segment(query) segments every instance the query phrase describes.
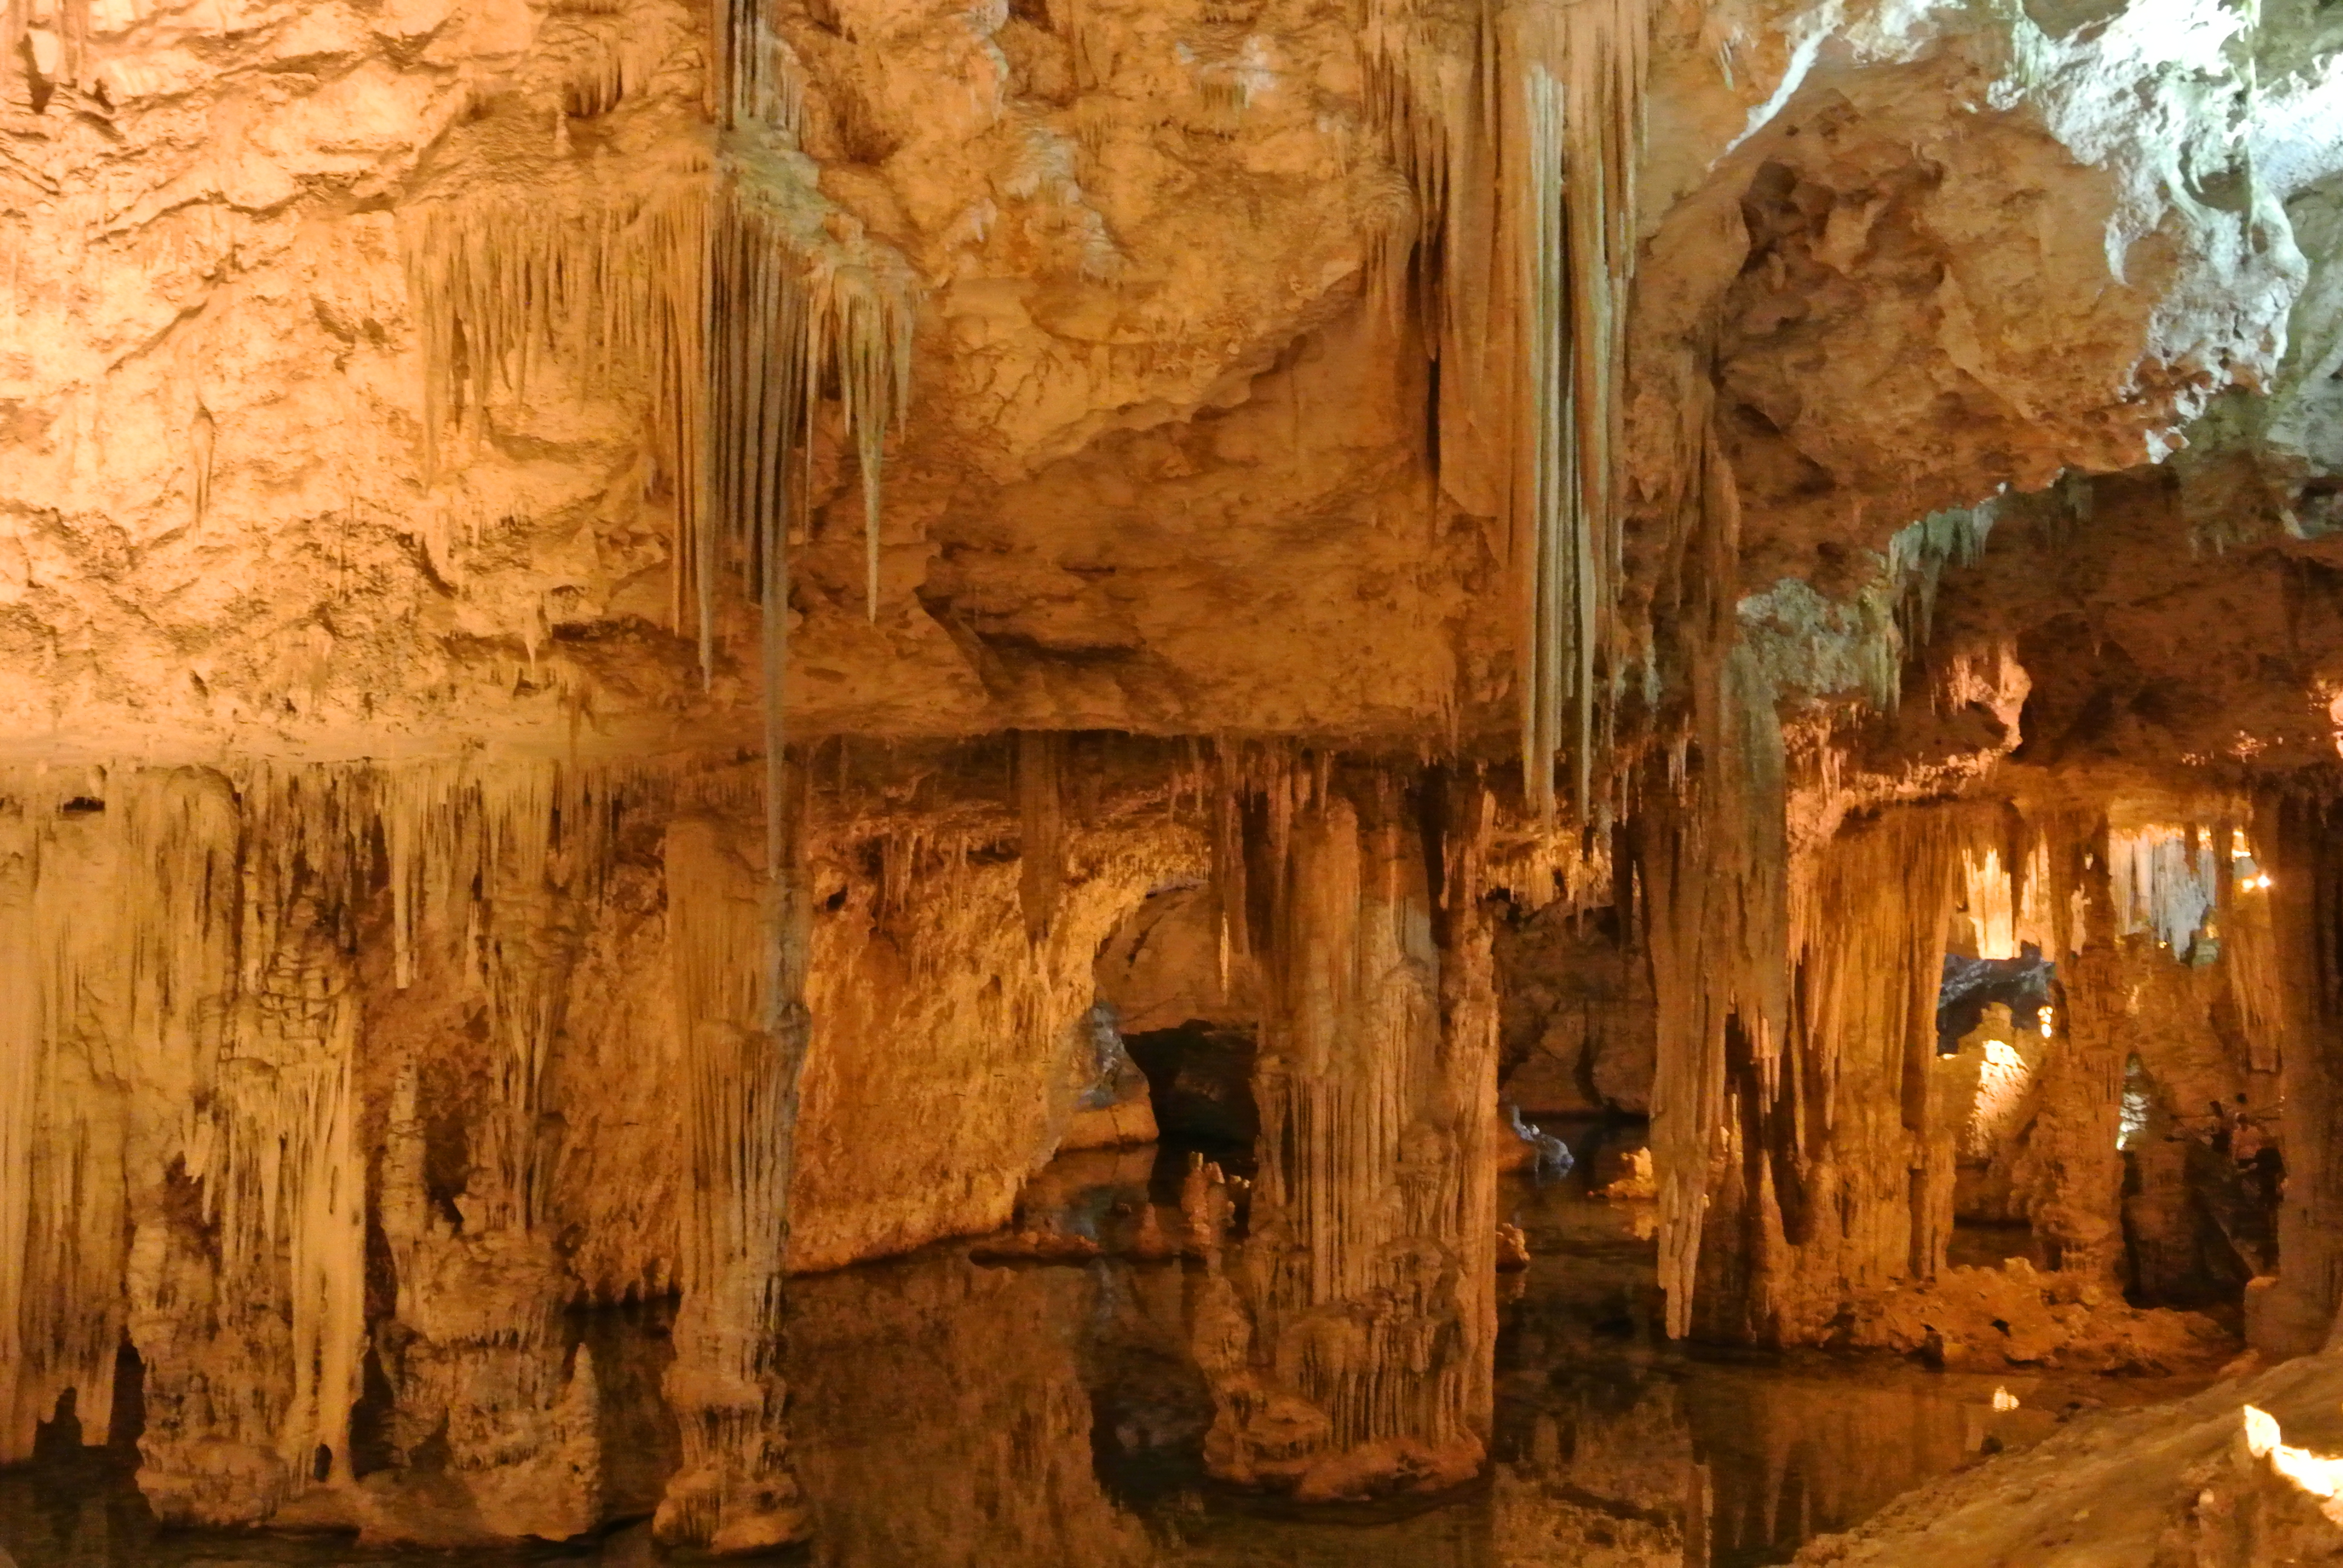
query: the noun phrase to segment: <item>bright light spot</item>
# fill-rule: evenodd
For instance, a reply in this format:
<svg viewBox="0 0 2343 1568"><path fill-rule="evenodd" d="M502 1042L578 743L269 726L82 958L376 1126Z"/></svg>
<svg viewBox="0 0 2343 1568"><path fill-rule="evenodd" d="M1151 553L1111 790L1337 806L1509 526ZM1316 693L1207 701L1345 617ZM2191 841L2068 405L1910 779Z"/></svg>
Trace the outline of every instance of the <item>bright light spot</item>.
<svg viewBox="0 0 2343 1568"><path fill-rule="evenodd" d="M2049 1010L2045 1009L2040 1018L2039 1028L2041 1036L2046 1040L2052 1039L2054 1025L2053 1016Z"/></svg>
<svg viewBox="0 0 2343 1568"><path fill-rule="evenodd" d="M2006 1412L2018 1408L2021 1402L2017 1397L2008 1392L2006 1387L1996 1387L1992 1399L1992 1408L1997 1412Z"/></svg>
<svg viewBox="0 0 2343 1568"><path fill-rule="evenodd" d="M1978 1159L1989 1159L2016 1127L2016 1120L2027 1103L2030 1073L2022 1056L2011 1041L1988 1038L1984 1043L1985 1060L1964 1141L1965 1153Z"/></svg>
<svg viewBox="0 0 2343 1568"><path fill-rule="evenodd" d="M2333 1498L2343 1490L2343 1461L2282 1443L2279 1423L2267 1412L2249 1405L2243 1407L2244 1433L2248 1452L2255 1458L2268 1457L2273 1470L2306 1493L2322 1499Z"/></svg>
<svg viewBox="0 0 2343 1568"><path fill-rule="evenodd" d="M2137 1146L2147 1130L2153 1107L2150 1084L2136 1053L2127 1060L2119 1111L2119 1127L2117 1147L2119 1151L2129 1151Z"/></svg>

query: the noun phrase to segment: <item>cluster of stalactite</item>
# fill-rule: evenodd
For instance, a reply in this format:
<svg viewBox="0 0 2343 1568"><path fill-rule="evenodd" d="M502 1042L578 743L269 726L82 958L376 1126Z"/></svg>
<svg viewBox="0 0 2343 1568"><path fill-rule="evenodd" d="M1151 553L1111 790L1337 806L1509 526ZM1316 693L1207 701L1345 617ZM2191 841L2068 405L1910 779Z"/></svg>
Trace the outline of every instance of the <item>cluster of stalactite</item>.
<svg viewBox="0 0 2343 1568"><path fill-rule="evenodd" d="M1393 157L1416 196L1413 304L1425 348L1442 364L1437 416L1443 485L1469 512L1504 519L1517 599L1523 769L1532 808L1551 816L1559 757L1573 756L1579 810L1589 809L1597 758L1608 751L1604 704L1641 650L1621 623L1624 392L1627 297L1635 255L1636 172L1643 143L1649 20L1643 0L1603 0L1566 7L1437 6L1418 0L1380 0L1368 7L1362 45L1374 110Z"/></svg>
<svg viewBox="0 0 2343 1568"><path fill-rule="evenodd" d="M17 769L0 779L0 1453L21 1459L69 1390L89 1441L105 1442L122 1348L142 1357L144 1486L163 1517L184 1522L337 1524L423 1540L453 1506L475 1534L571 1537L608 1517L602 1367L564 1312L573 1302L680 1295L664 1392L681 1444L659 1511L662 1534L730 1547L773 1543L803 1527L787 1455L779 1327L785 1267L827 1267L1007 1222L1023 1179L1059 1144L1096 1074L1093 960L1109 930L1152 890L1210 862L1202 753L1112 737L1060 736L912 754L831 744L787 772L779 834L755 765L431 762L211 769ZM769 834L802 857L779 878L758 851ZM1036 768L1033 751L1067 759L1073 779ZM775 936L775 881L792 893Z"/></svg>
<svg viewBox="0 0 2343 1568"><path fill-rule="evenodd" d="M1963 825L1947 811L1905 809L1843 828L1800 876L1779 963L1788 1005L1775 1051L1731 1035L1726 1041L1725 1117L1711 1180L1715 1225L1739 1229L1724 1245L1704 1248L1701 1303L1704 1328L1730 1336L1805 1341L1820 1337L1847 1292L1933 1273L1942 1260L1951 1223L1955 1118L1936 1048L1935 1003Z"/></svg>
<svg viewBox="0 0 2343 1568"><path fill-rule="evenodd" d="M765 870L737 849L761 791L739 769L425 764L251 771L96 769L77 788L58 773L12 776L0 813L10 1004L0 1054L13 1092L0 1127L0 1387L5 1457L21 1457L66 1388L102 1440L118 1348L133 1343L145 1363L142 1485L165 1518L214 1523L311 1518L352 1523L355 1417L370 1354L389 1393L370 1440L392 1469L434 1442L489 1533L573 1536L600 1523L593 1460L595 1370L559 1324L572 1297L608 1289L685 1291L670 1394L684 1412L686 1467L665 1510L669 1533L703 1540L785 1535L792 1526L770 1367L802 1013L774 1015L769 984L800 985L801 941L773 961ZM667 1217L597 1213L589 1167L608 1152L564 1137L593 1099L577 1081L606 1047L679 1082L681 1146ZM581 1281L558 1238L593 1218L635 1233L600 1247L631 1280ZM579 1001L619 985L673 999L673 1016L579 1018ZM665 967L638 952L646 875L663 891ZM388 1301L368 1266L369 1205L389 1254ZM428 1129L456 1118L458 1155Z"/></svg>
<svg viewBox="0 0 2343 1568"><path fill-rule="evenodd" d="M1493 1327L1494 1162L1486 1143L1494 1084L1496 1017L1483 892L1495 799L1472 774L1358 764L1282 753L1227 754L1213 864L1227 943L1260 967L1266 994L1255 1086L1262 1129L1247 1235L1222 1263L1215 1254L1208 1306L1198 1314L1198 1353L1218 1405L1206 1461L1222 1477L1322 1497L1451 1483L1480 1468L1490 1419Z"/></svg>
<svg viewBox="0 0 2343 1568"><path fill-rule="evenodd" d="M843 432L856 450L865 503L868 615L878 616L883 443L908 411L917 286L905 262L885 246L834 238L809 166L798 148L804 94L800 66L758 0L719 7L710 96L718 122L712 142L636 188L608 188L577 159L558 159L522 176L468 182L463 196L419 200L401 214L408 275L425 343L425 471L437 477L448 431L468 439L498 397L525 398L531 376L562 375L588 393L641 399L676 519L672 576L676 629L696 631L703 670L715 663L720 580L729 571L766 610L769 699L778 727L788 536L804 510L822 393L834 391Z"/></svg>
<svg viewBox="0 0 2343 1568"><path fill-rule="evenodd" d="M2143 975L2204 971L2203 1003L2237 1025L2237 1075L2286 1071L2287 1215L2306 1232L2322 1203L2318 1131L2327 1074L2314 1049L2336 950L2321 910L2320 834L2308 807L2237 800L1932 802L1851 809L1830 768L1786 764L1772 694L1737 648L1716 664L1688 746L1644 779L1625 839L1661 1009L1652 1139L1661 1186L1661 1263L1671 1332L1728 1339L1816 1343L1861 1299L1933 1280L1944 1269L1964 1148L2019 1133L2006 1200L2056 1271L2110 1289L2127 1281L2122 1111ZM2057 966L2036 1046L1940 1051L1936 999L1955 922L1971 956L2006 960L2034 952ZM2273 1337L2333 1320L2336 1282L2315 1241L2258 1307Z"/></svg>

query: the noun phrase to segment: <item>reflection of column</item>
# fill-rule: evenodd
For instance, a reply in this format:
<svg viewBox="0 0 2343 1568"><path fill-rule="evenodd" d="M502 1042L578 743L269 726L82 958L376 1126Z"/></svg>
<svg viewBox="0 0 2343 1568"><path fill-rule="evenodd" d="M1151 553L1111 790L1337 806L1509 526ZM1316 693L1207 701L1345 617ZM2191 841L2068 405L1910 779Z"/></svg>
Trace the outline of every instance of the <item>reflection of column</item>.
<svg viewBox="0 0 2343 1568"><path fill-rule="evenodd" d="M1956 1469L1972 1453L1966 1441L1976 1413L1943 1393L1906 1380L1925 1374L1881 1372L1852 1376L1809 1376L1785 1368L1745 1374L1722 1371L1686 1382L1681 1401L1714 1480L1709 1549L1719 1560L1776 1560L1818 1533L1845 1529L1928 1479Z"/></svg>
<svg viewBox="0 0 2343 1568"><path fill-rule="evenodd" d="M1075 1335L1098 1332L1119 1267L995 1269L935 1254L792 1281L788 1355L796 1440L792 1453L814 1515L814 1561L839 1568L920 1563L924 1568L1136 1568L1155 1559L1142 1524L1105 1495L1096 1473L1092 1401L1079 1374ZM1158 1276L1177 1288L1177 1268Z"/></svg>
<svg viewBox="0 0 2343 1568"><path fill-rule="evenodd" d="M1493 1331L1494 1171L1483 1142L1494 1091L1494 1020L1488 929L1478 904L1488 797L1480 787L1429 777L1412 787L1378 773L1352 788L1288 771L1272 779L1264 829L1246 858L1268 872L1256 923L1270 978L1257 1089L1263 1131L1249 1234L1200 1314L1199 1351L1219 1408L1205 1455L1214 1473L1241 1483L1292 1486L1302 1496L1328 1497L1454 1483L1479 1470L1490 1416Z"/></svg>
<svg viewBox="0 0 2343 1568"><path fill-rule="evenodd" d="M680 1427L683 1462L657 1511L659 1536L729 1551L753 1551L801 1538L806 1520L787 1461L779 1333L792 1132L808 1027L801 1005L769 1005L773 987L795 999L802 985L801 943L789 943L775 962L768 878L737 853L720 824L685 818L669 826L665 849L669 919L686 1081L689 1171L681 1218L683 1302L674 1327L675 1358L665 1381ZM801 933L803 921L791 910L787 928Z"/></svg>
<svg viewBox="0 0 2343 1568"><path fill-rule="evenodd" d="M1675 1383L1657 1378L1639 1390L1634 1403L1622 1410L1619 1385L1607 1382L1599 1396L1549 1402L1536 1417L1519 1454L1496 1467L1492 1502L1495 1561L1504 1564L1569 1564L1573 1568L1644 1568L1651 1564L1705 1564L1711 1483L1707 1468L1694 1459L1694 1438Z"/></svg>

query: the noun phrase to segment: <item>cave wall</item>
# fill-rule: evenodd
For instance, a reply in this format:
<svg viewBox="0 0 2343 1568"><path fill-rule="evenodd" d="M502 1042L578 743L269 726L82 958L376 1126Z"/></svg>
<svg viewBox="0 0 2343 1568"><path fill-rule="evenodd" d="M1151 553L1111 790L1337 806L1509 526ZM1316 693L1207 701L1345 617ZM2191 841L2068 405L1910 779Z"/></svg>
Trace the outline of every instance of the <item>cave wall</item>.
<svg viewBox="0 0 2343 1568"><path fill-rule="evenodd" d="M2282 893L2229 984L2235 1034L2138 1050L2143 1010L2223 1016L2165 980L2142 980L2103 887L2107 817L2175 774L2232 793L2330 787L2338 673L2332 30L2289 7L2263 23L2207 3L2082 18L1962 7L1372 5L1362 15L1312 1L714 7L659 0L11 9L0 32L0 1459L20 1456L68 1387L93 1442L126 1334L145 1362L145 1484L174 1519L355 1525L443 1541L589 1528L615 1496L595 1411L618 1370L568 1342L569 1302L683 1296L661 1375L679 1425L659 1528L749 1548L809 1523L780 1412L791 1373L764 1340L787 1270L805 1273L995 1227L1061 1142L1102 982L1137 1017L1257 1020L1272 1178L1220 1277L1216 1463L1318 1494L1446 1479L1480 1463L1490 1394L1488 1153L1499 1062L1535 1109L1649 1109L1673 1324L1737 1337L1818 1338L1851 1293L1926 1282L1941 1264L1974 1064L1928 1053L1925 993L1949 908L1958 798L2026 805L2058 792L2072 1001L2044 1059L2025 1213L2078 1274L2115 1266L2126 1221L2113 1133L2127 1058L2177 1095L2277 1069L2290 1187L2257 1340L2306 1345L2330 1317L2324 827L2268 816ZM1381 1303L1383 1346L1437 1342L1423 1377L1297 1369L1310 1325ZM1373 1138L1339 1137L1317 1112L1368 1096ZM447 1425L447 1480L415 1483L408 1462ZM1926 823L1886 866L1873 819ZM1158 737L1161 749L1075 744L1076 732Z"/></svg>

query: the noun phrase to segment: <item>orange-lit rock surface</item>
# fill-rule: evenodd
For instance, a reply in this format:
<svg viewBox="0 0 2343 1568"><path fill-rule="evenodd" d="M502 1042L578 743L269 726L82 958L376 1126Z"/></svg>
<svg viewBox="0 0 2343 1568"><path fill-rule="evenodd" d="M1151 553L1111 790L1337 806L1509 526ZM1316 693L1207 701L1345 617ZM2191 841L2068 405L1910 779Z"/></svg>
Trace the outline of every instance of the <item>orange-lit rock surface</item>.
<svg viewBox="0 0 2343 1568"><path fill-rule="evenodd" d="M1259 1161L1151 1253L1194 1250L1212 1473L1321 1501L1444 1487L1490 1463L1497 1108L1646 1118L1666 1331L1730 1341L2163 1366L2237 1331L2270 1357L2318 1350L2343 1301L2343 1083L2335 1079L2343 364L2343 36L2317 6L2147 0L2101 7L1413 0L1088 0L953 7L911 0L28 0L0 14L0 1463L75 1416L96 1444L136 1368L141 1488L166 1522L334 1528L423 1546L578 1536L645 1514L667 1545L741 1552L886 1530L809 1496L789 1412L854 1403L779 1333L792 1293L835 1270L1009 1226L1051 1155L1172 1133L1140 1037L1194 1029L1205 1043L1170 1069ZM2059 967L2043 1040L1936 1038L1942 961L2028 942ZM975 1453L1011 1493L1087 1483L1079 1391L1042 1367L1037 1469ZM969 1330L875 1306L878 1338L965 1360L1025 1320L975 1279ZM568 1314L672 1309L669 1362L622 1365ZM1955 1266L1961 1222L2023 1226L2048 1281ZM1128 1523L1088 1493L1048 1520L1074 1553L1128 1554ZM639 1465L607 1412L654 1385L674 1429ZM1586 1521L1524 1506L1513 1541L1564 1551ZM1639 1552L1684 1545L1688 1515L1639 1501ZM1515 1501L1561 1496L1546 1453L1504 1483Z"/></svg>

